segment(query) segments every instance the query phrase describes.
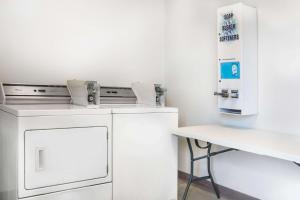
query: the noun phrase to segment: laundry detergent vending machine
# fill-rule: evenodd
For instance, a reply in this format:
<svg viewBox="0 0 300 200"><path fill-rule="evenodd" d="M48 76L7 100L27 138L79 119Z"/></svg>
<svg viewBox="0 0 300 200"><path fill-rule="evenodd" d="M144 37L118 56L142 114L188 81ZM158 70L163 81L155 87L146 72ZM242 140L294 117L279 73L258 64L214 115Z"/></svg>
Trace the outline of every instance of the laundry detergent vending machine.
<svg viewBox="0 0 300 200"><path fill-rule="evenodd" d="M257 56L257 21L256 8L245 5L241 3L236 4L219 8L217 12L218 18L217 26L218 40L218 91L213 94L218 95L218 107L220 112L223 113L241 115L250 115L257 114L258 110L257 102L258 94Z"/></svg>

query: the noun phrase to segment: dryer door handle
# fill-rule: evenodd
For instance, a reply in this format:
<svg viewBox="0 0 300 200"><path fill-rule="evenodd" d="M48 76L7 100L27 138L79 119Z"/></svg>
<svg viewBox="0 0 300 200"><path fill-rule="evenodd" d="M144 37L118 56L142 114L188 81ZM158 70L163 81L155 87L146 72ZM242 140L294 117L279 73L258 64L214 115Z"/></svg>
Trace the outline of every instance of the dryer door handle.
<svg viewBox="0 0 300 200"><path fill-rule="evenodd" d="M44 156L45 152L45 149L41 147L37 147L35 150L35 169L36 171L40 171L44 170L45 165L44 161L45 162L44 158L45 154Z"/></svg>

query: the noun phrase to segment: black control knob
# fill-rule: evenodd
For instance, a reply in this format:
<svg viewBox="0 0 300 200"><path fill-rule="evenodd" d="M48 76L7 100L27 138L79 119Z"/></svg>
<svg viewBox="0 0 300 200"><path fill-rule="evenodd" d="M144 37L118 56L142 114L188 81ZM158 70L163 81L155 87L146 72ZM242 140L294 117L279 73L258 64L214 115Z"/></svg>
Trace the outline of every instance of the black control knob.
<svg viewBox="0 0 300 200"><path fill-rule="evenodd" d="M91 102L89 103L94 102L94 98L95 99L93 95L88 95L88 102Z"/></svg>

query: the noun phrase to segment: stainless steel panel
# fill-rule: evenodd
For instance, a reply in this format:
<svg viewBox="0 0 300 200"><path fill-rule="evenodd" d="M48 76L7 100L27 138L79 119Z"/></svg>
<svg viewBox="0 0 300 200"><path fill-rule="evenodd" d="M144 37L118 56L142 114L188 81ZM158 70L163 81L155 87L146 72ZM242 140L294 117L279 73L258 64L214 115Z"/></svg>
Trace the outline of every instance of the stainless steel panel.
<svg viewBox="0 0 300 200"><path fill-rule="evenodd" d="M100 97L125 97L130 98L128 97L136 98L136 97L132 89L131 88L119 87L101 87L100 93Z"/></svg>
<svg viewBox="0 0 300 200"><path fill-rule="evenodd" d="M69 104L71 99L70 97L54 97L48 98L50 97L36 96L8 96L7 95L5 104L11 104L9 105L16 104Z"/></svg>
<svg viewBox="0 0 300 200"><path fill-rule="evenodd" d="M35 86L33 85L29 85L9 84L3 84L3 86L4 92L6 96L70 96L66 86L52 86L44 85L46 86L39 85Z"/></svg>
<svg viewBox="0 0 300 200"><path fill-rule="evenodd" d="M135 98L128 98L112 97L101 97L100 100L100 104L135 104L137 103L137 99Z"/></svg>
<svg viewBox="0 0 300 200"><path fill-rule="evenodd" d="M136 104L137 100L137 99L132 89L131 88L121 87L101 87L100 92L100 104Z"/></svg>

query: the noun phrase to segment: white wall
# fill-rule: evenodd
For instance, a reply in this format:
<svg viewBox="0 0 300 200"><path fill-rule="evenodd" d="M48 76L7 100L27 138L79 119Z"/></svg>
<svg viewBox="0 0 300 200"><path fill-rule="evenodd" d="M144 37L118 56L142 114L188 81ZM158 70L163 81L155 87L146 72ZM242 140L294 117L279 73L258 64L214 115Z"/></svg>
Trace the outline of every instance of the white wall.
<svg viewBox="0 0 300 200"><path fill-rule="evenodd" d="M9 82L62 84L68 79L78 78L76 79L99 80L102 85L130 85L132 81L163 82L164 34L164 0L158 0L40 0L0 0L0 81Z"/></svg>
<svg viewBox="0 0 300 200"><path fill-rule="evenodd" d="M165 78L168 89L168 104L174 106L178 106L180 110L180 125L191 125L218 122L228 124L287 132L300 135L300 94L298 90L300 83L300 44L300 5L298 0L245 0L243 1L258 8L259 32L259 100L260 114L256 117L225 117L217 113L216 98L212 95L216 87L217 78L216 55L216 10L219 6L235 2L235 0L166 0L166 23L164 19L164 0L16 0L0 0L0 81L12 82L61 84L71 78L98 80L104 85L129 85L132 81L163 82L163 74L165 70ZM297 199L300 182L300 169L288 162L241 152L233 152L219 156L214 161L214 173L218 183L262 199ZM188 171L186 144L181 140L180 163L180 170ZM205 173L205 167L201 166L200 172ZM164 62L166 52L165 68ZM166 34L164 30L166 24Z"/></svg>
<svg viewBox="0 0 300 200"><path fill-rule="evenodd" d="M258 128L285 132L300 135L300 95L299 91L300 83L300 31L300 2L296 0L243 0L247 4L256 6L258 10L259 62L259 115L255 117L231 117L220 115L217 111L217 100L212 94L217 88L217 66L216 9L220 6L236 2L235 0L167 0L167 25L166 34L167 38L166 53L166 84L168 88L168 105L178 106L180 111L180 126L210 123L220 123L238 126ZM213 168L216 180L220 184L261 199L276 200L294 200L299 199L300 168L289 162L242 152L232 152L215 157ZM184 141L180 141L180 170L188 172L189 167L187 147ZM205 166L203 162L199 170L203 176L205 172Z"/></svg>

